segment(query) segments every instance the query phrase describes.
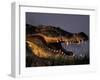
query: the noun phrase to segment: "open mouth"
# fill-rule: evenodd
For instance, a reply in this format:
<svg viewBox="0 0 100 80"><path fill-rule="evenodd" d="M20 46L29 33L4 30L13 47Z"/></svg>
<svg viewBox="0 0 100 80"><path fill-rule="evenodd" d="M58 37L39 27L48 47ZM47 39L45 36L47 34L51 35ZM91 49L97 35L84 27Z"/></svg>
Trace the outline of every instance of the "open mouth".
<svg viewBox="0 0 100 80"><path fill-rule="evenodd" d="M31 45L35 44L38 48L36 52L37 53L40 55L42 53L45 55L49 54L51 55L55 55L53 56L58 55L60 55L65 56L65 55L69 56L73 56L75 55L73 51L71 49L71 51L64 47L68 47L68 46L73 44L78 45L85 43L86 43L87 39L88 41L88 36L84 33L83 32L77 33L72 33L62 30L62 29L51 26L47 26L43 27L45 26L36 27L28 25L26 25L30 27L28 28L27 26L28 30L27 28L26 42L30 45L30 47L33 51L33 53L35 53L34 46ZM42 52L38 52L41 51L38 49L41 49Z"/></svg>
<svg viewBox="0 0 100 80"><path fill-rule="evenodd" d="M73 44L78 45L82 44L86 42L86 39L84 38L77 38L79 37L66 39L63 37L55 37L57 38L53 37L46 37L45 35L39 34L34 34L32 35L28 35L28 39L26 40L30 41L30 40L34 43L40 47L41 47L50 54L57 55L65 55L72 56L76 55L72 52L74 51L69 51L64 47L66 47ZM64 45L65 46L62 45L63 43Z"/></svg>
<svg viewBox="0 0 100 80"><path fill-rule="evenodd" d="M73 56L75 55L72 50L70 51L69 52L67 48L69 47L67 46L74 45L80 45L86 43L86 41L82 40L57 40L57 41L53 43L49 43L47 44L48 50L52 52L52 54L60 54L64 55Z"/></svg>

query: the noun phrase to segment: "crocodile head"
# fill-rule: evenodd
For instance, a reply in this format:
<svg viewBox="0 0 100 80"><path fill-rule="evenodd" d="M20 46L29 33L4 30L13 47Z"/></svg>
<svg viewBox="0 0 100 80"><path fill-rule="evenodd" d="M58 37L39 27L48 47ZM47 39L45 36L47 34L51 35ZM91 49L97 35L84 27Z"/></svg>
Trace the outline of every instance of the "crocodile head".
<svg viewBox="0 0 100 80"><path fill-rule="evenodd" d="M38 26L34 26L27 24L26 27L26 41L28 45L32 50L32 53L37 56L39 57L46 58L52 56L72 56L75 54L71 51L67 51L64 47L63 49L62 43L66 44L66 46L71 44L75 44L77 45L83 43L88 40L88 36L83 32L75 33L71 33L64 30L58 27L50 26L42 25Z"/></svg>

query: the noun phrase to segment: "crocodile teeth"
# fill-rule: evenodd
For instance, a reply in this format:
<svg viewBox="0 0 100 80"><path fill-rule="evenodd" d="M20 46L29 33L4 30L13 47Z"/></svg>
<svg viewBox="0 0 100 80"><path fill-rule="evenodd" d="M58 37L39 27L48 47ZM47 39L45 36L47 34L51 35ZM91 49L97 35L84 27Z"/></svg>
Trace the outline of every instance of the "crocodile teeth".
<svg viewBox="0 0 100 80"><path fill-rule="evenodd" d="M62 42L62 40L59 41Z"/></svg>
<svg viewBox="0 0 100 80"><path fill-rule="evenodd" d="M54 53L58 53L58 52L64 55L65 55L64 52L63 52L60 50L49 49L51 48L48 49L54 52Z"/></svg>
<svg viewBox="0 0 100 80"><path fill-rule="evenodd" d="M51 51L54 51L52 48Z"/></svg>
<svg viewBox="0 0 100 80"><path fill-rule="evenodd" d="M70 44L71 44L71 41L67 42Z"/></svg>
<svg viewBox="0 0 100 80"><path fill-rule="evenodd" d="M60 52L63 54L65 52Z"/></svg>
<svg viewBox="0 0 100 80"><path fill-rule="evenodd" d="M59 52L57 49L56 52Z"/></svg>
<svg viewBox="0 0 100 80"><path fill-rule="evenodd" d="M75 56L75 54L71 55L74 56Z"/></svg>
<svg viewBox="0 0 100 80"><path fill-rule="evenodd" d="M61 49L58 51L61 52Z"/></svg>
<svg viewBox="0 0 100 80"><path fill-rule="evenodd" d="M64 42L65 42L65 40L61 40Z"/></svg>
<svg viewBox="0 0 100 80"><path fill-rule="evenodd" d="M78 41L78 44L80 44L80 41Z"/></svg>
<svg viewBox="0 0 100 80"><path fill-rule="evenodd" d="M69 44L66 40L65 44L68 45Z"/></svg>
<svg viewBox="0 0 100 80"><path fill-rule="evenodd" d="M59 42L57 39L57 44Z"/></svg>
<svg viewBox="0 0 100 80"><path fill-rule="evenodd" d="M56 50L52 50L55 52L56 52Z"/></svg>

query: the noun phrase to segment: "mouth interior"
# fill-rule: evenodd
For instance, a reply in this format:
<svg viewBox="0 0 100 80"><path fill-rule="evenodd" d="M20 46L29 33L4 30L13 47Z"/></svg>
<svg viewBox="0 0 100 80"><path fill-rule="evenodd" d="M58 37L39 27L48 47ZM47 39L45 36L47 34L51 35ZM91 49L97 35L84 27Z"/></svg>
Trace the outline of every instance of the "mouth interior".
<svg viewBox="0 0 100 80"><path fill-rule="evenodd" d="M64 43L61 43L64 49L68 51L72 51L74 55L80 56L84 56L88 54L89 52L89 42L87 42L89 41L85 42L75 45L77 44L71 44L66 46Z"/></svg>
<svg viewBox="0 0 100 80"><path fill-rule="evenodd" d="M76 49L77 50L80 45L81 48L84 48L82 47L84 45L84 43L86 43L86 41L83 41L83 40L66 40L66 41L63 40L58 42L57 40L56 42L53 43L50 43L46 45L48 46L49 51L50 51L55 54L59 53L59 54L63 54L63 55L73 55L74 54L74 51L76 54L77 52L75 52L75 50L72 50L72 49ZM77 48L77 49L76 49Z"/></svg>

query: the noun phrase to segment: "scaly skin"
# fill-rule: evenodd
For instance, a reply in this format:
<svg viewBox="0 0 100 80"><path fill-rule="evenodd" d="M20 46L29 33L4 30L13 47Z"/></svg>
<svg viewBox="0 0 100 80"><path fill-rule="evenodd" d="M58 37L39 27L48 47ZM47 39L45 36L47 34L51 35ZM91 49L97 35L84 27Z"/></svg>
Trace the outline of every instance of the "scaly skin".
<svg viewBox="0 0 100 80"><path fill-rule="evenodd" d="M65 57L63 58L70 56L74 56L74 53L70 51L65 50L61 44L61 43L65 43L66 45L73 44L80 44L82 41L82 43L88 40L88 36L84 33L83 32L77 33L70 33L61 29L61 28L56 27L52 26L47 26L43 25L39 26L34 26L27 24L26 27L26 43L27 43L29 48L31 48L33 55L35 55L41 58L57 57L59 56L61 57Z"/></svg>
<svg viewBox="0 0 100 80"><path fill-rule="evenodd" d="M54 57L61 56L65 56L67 54L63 54L65 53L60 51L62 50L55 50L55 51L50 49L50 48L45 45L46 44L39 40L41 39L37 37L38 38L31 36L29 38L28 36L27 42L29 45L28 46L32 49L33 55L35 54L37 56L43 58L53 57L56 56Z"/></svg>

